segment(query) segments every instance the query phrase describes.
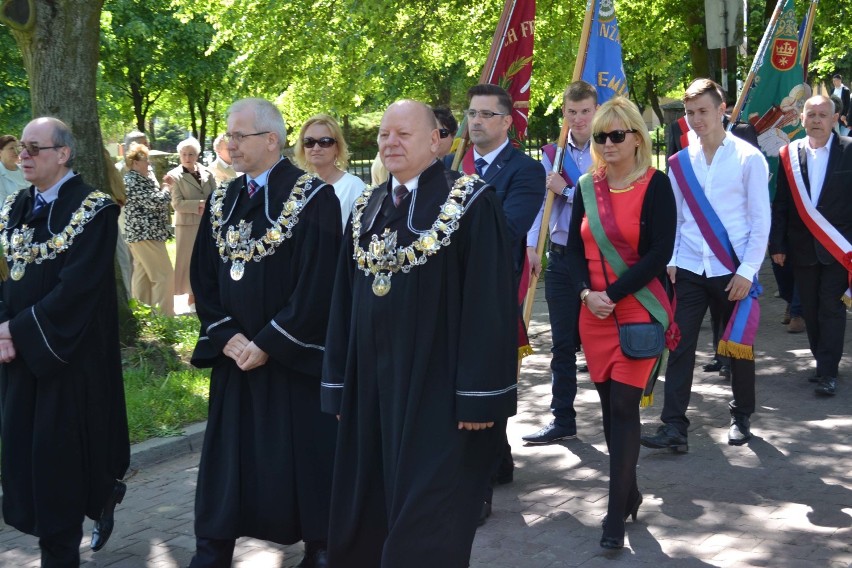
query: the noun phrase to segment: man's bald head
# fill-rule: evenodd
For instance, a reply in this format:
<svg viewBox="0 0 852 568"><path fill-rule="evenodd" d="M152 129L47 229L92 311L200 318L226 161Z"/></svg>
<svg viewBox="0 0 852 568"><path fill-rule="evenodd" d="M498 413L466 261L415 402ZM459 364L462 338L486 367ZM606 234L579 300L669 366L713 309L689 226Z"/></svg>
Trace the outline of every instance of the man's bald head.
<svg viewBox="0 0 852 568"><path fill-rule="evenodd" d="M440 141L437 122L431 107L418 101L410 100L401 100L390 105L384 114L380 126L378 139L380 157L386 168L398 182L406 182L416 177L435 161Z"/></svg>

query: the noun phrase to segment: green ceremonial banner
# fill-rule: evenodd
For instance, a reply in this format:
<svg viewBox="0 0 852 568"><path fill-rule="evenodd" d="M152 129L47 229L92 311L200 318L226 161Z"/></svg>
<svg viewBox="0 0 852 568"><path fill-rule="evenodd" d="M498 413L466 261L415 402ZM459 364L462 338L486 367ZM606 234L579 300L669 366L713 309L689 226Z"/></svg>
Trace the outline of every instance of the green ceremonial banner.
<svg viewBox="0 0 852 568"><path fill-rule="evenodd" d="M774 199L780 149L793 140L804 136L805 132L800 119L805 101L811 96L811 89L804 81L794 0L786 0L781 14L771 34L769 41L760 61L755 62L756 70L754 80L743 106L742 117L755 127L761 149L769 162L770 176L769 188L770 199Z"/></svg>

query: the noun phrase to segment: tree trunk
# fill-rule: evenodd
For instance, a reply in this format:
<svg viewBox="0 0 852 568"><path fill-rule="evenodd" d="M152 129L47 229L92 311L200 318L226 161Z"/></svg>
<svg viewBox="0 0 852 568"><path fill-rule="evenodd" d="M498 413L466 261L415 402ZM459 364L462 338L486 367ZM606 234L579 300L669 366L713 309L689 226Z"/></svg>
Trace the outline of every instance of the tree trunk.
<svg viewBox="0 0 852 568"><path fill-rule="evenodd" d="M191 135L197 139L198 137L198 132L196 116L195 101L194 97L188 93L187 96L188 108L190 113L191 123Z"/></svg>
<svg viewBox="0 0 852 568"><path fill-rule="evenodd" d="M12 34L21 50L29 82L33 117L51 116L63 120L71 129L77 142L77 155L74 167L90 185L110 192L106 168L113 166L104 159L96 96L96 80L99 50L100 17L103 0L34 0L35 24L32 28L12 29ZM119 297L119 316L121 341L126 344L133 343L135 330L133 317L130 311L124 286L119 275L117 285Z"/></svg>

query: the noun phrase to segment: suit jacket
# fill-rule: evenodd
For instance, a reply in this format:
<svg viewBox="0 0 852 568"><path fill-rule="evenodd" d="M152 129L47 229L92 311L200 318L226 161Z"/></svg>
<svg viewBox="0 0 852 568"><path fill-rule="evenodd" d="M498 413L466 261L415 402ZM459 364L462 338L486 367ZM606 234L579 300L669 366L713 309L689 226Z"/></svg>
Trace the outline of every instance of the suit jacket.
<svg viewBox="0 0 852 568"><path fill-rule="evenodd" d="M850 89L844 85L841 89L841 96L840 96L842 104L841 110L839 114L847 117L847 127L852 123L852 105L850 105Z"/></svg>
<svg viewBox="0 0 852 568"><path fill-rule="evenodd" d="M795 265L804 266L820 263L829 264L836 261L829 253L814 237L802 220L791 197L791 184L781 169L777 182L777 192L773 203L772 220L769 243L770 254L782 253L788 255L788 260ZM852 138L835 135L832 140L826 174L816 208L846 239L852 241L852 158ZM791 159L798 159L808 194L811 190L809 183L805 149L801 148L797 156L791 155Z"/></svg>
<svg viewBox="0 0 852 568"><path fill-rule="evenodd" d="M489 166L483 178L485 182L495 188L498 197L502 204L512 247L516 278L523 268L526 243L526 235L537 215L543 201L546 189L544 172L539 163L514 147L510 142ZM444 165L450 167L452 155L444 158Z"/></svg>

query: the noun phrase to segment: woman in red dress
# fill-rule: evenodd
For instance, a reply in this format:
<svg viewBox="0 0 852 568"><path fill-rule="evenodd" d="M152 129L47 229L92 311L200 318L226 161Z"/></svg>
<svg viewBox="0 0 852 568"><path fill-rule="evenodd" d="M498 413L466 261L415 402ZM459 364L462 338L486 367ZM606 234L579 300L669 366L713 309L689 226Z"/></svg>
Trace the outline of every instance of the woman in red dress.
<svg viewBox="0 0 852 568"><path fill-rule="evenodd" d="M600 396L605 436L610 456L610 492L601 545L605 548L623 548L626 519L632 515L635 520L642 497L635 479L640 443L639 407L644 387L657 363L656 359L629 359L621 352L617 325L652 321L651 315L634 295L657 279L662 284L665 278L665 270L673 252L676 224L676 207L668 177L651 167L651 142L643 120L634 104L621 96L602 104L592 123L593 141L591 151L594 164L593 172L582 177L579 184L589 189L594 186L595 204L583 204L587 190L576 193L568 240L569 263L583 306L580 315L580 334L592 380ZM591 230L587 210L600 219L608 238L635 253L625 258L628 268L619 277L605 258Z"/></svg>

